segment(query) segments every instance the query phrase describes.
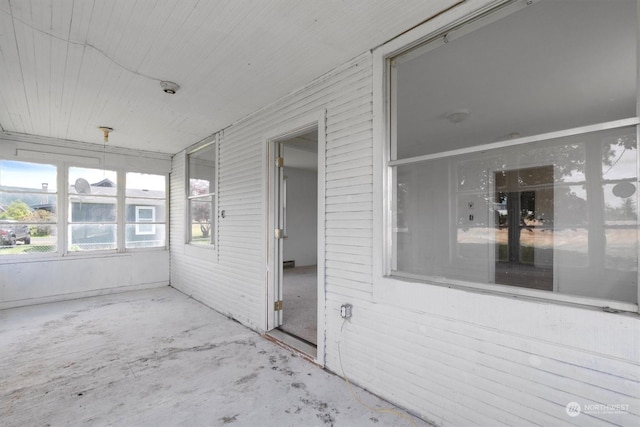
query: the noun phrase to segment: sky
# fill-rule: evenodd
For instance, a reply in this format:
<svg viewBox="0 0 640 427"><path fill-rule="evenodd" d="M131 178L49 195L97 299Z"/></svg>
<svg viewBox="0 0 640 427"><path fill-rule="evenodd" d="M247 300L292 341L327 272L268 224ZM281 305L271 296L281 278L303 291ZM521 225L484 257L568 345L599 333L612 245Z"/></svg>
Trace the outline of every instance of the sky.
<svg viewBox="0 0 640 427"><path fill-rule="evenodd" d="M56 167L52 165L40 164L17 161L2 160L0 163L0 186L17 187L35 189L42 189L43 183L47 183L49 192L55 192L57 189L56 174ZM165 191L165 176L129 172L127 175L127 187L133 189L143 189L150 190ZM91 185L107 178L115 183L117 180L115 171L105 171L98 169L71 167L69 170L69 184L73 185L78 178L85 178Z"/></svg>

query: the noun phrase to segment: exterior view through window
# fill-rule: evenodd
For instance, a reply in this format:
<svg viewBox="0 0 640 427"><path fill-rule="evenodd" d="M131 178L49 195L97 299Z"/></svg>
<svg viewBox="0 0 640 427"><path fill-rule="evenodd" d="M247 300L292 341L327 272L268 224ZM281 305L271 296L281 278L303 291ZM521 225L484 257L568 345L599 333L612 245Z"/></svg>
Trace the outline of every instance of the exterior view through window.
<svg viewBox="0 0 640 427"><path fill-rule="evenodd" d="M638 239L637 54L637 14L635 1L598 2L541 0L528 5L519 1L442 33L428 42L389 60L390 127L388 173L391 178L388 269L392 276L444 283L492 286L494 290L528 289L631 303L638 303Z"/></svg>
<svg viewBox="0 0 640 427"><path fill-rule="evenodd" d="M128 172L126 176L126 211L125 244L126 248L166 247L166 176L158 175Z"/></svg>
<svg viewBox="0 0 640 427"><path fill-rule="evenodd" d="M0 256L5 255L57 252L57 168L53 165L7 160L0 160Z"/></svg>
<svg viewBox="0 0 640 427"><path fill-rule="evenodd" d="M211 143L195 149L195 150L188 154L188 174L189 178L188 199L188 207L190 219L190 225L187 232L189 243L199 245L213 245L215 241L214 228L216 211L215 207L216 163L216 143Z"/></svg>
<svg viewBox="0 0 640 427"><path fill-rule="evenodd" d="M73 252L82 251L105 250L117 249L117 175L116 171L75 167L70 167L68 176L69 180L69 228L68 251Z"/></svg>
<svg viewBox="0 0 640 427"><path fill-rule="evenodd" d="M58 246L66 246L66 250L60 247L60 253L145 248L166 248L167 219L166 204L166 175L116 171L73 166L66 169L55 165L9 160L0 160L0 256L58 252ZM65 217L59 217L58 197L68 200ZM126 193L118 192L118 176L126 177ZM67 183L66 188L57 189L58 178ZM59 231L65 242L59 242ZM118 213L123 205L124 213Z"/></svg>

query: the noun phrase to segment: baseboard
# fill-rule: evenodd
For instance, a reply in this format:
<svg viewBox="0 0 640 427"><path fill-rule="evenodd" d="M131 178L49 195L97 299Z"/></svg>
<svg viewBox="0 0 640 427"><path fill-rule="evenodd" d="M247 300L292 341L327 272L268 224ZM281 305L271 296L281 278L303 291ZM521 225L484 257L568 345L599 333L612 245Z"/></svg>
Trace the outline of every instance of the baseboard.
<svg viewBox="0 0 640 427"><path fill-rule="evenodd" d="M167 286L169 286L169 281L158 282L109 288L63 294L54 295L42 297L17 300L14 301L0 302L0 310L22 307L50 303L85 298L119 293L140 290L157 288Z"/></svg>

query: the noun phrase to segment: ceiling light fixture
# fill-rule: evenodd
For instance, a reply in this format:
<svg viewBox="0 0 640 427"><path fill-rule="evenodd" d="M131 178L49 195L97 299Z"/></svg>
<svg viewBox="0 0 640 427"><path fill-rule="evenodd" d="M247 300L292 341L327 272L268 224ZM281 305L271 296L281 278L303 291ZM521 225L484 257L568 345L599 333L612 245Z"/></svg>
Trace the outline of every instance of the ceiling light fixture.
<svg viewBox="0 0 640 427"><path fill-rule="evenodd" d="M108 143L109 133L113 131L113 128L104 126L100 126L98 127L103 133L103 139L104 143Z"/></svg>
<svg viewBox="0 0 640 427"><path fill-rule="evenodd" d="M180 87L179 85L173 82L169 81L161 81L160 84L164 92L168 94L174 94L177 92Z"/></svg>

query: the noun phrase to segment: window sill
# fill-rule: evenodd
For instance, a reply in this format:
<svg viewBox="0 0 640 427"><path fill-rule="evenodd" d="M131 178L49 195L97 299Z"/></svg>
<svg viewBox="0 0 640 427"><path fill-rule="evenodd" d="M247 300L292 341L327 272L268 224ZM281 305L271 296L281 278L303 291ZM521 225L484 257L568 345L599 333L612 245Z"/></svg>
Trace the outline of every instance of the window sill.
<svg viewBox="0 0 640 427"><path fill-rule="evenodd" d="M184 246L184 254L188 256L200 259L204 261L217 261L217 253L215 245L206 246L202 245L195 245L187 242Z"/></svg>
<svg viewBox="0 0 640 427"><path fill-rule="evenodd" d="M515 288L506 285L484 284L435 278L428 279L421 277L394 274L394 275L381 277L377 282L376 291L374 295L376 300L380 300L411 309L422 309L425 299L417 296L428 292L429 288L444 288L478 294L495 296L508 299L562 305L615 313L632 314L639 314L639 308L637 304L611 300L533 290L524 288Z"/></svg>
<svg viewBox="0 0 640 427"><path fill-rule="evenodd" d="M168 249L164 247L160 248L150 248L130 249L124 252L108 251L96 251L91 253L81 252L68 253L63 255L56 253L45 254L17 255L8 255L0 257L0 265L14 264L50 262L76 260L113 257L129 257L135 254L143 252L153 252L168 251Z"/></svg>

